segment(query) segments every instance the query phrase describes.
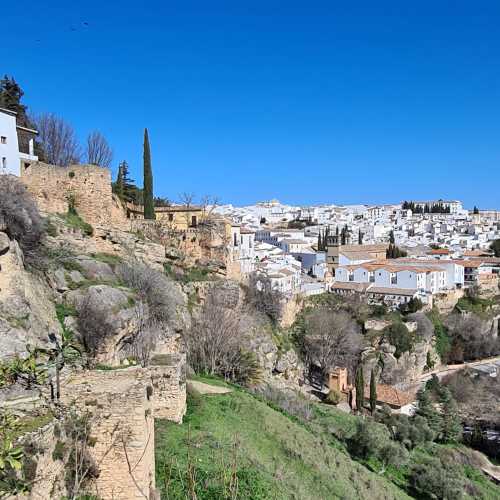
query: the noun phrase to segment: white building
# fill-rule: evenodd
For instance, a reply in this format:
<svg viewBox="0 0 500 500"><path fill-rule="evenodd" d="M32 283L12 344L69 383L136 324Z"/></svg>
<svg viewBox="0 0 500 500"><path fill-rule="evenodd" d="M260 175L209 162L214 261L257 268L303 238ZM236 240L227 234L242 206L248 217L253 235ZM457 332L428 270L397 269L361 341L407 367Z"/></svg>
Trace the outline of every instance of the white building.
<svg viewBox="0 0 500 500"><path fill-rule="evenodd" d="M38 160L34 153L34 137L38 133L34 130L16 125L16 113L11 111L0 108L0 174L8 174L20 176L21 170L25 163Z"/></svg>

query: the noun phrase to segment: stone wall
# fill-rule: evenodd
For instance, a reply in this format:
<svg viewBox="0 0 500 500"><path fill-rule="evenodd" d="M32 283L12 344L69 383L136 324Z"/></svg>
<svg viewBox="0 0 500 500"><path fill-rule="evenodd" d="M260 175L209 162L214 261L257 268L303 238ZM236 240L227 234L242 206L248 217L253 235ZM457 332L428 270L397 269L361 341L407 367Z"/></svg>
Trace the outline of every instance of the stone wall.
<svg viewBox="0 0 500 500"><path fill-rule="evenodd" d="M68 197L74 197L76 208L79 214L84 220L92 225L110 224L114 222L125 220L125 214L113 198L111 186L111 174L109 169L90 165L76 165L65 168L34 161L30 166L22 171L21 179L36 200L40 210L47 213L66 213L68 208Z"/></svg>
<svg viewBox="0 0 500 500"><path fill-rule="evenodd" d="M126 500L155 497L155 461L154 418L165 418L181 423L186 407L186 390L184 372L184 358L180 355L161 355L164 364L152 366L148 368L134 367L105 371L88 371L72 374L64 385L65 403L73 405L82 410L90 411L92 415L92 436L96 438L96 444L90 451L100 471L91 489L104 499Z"/></svg>

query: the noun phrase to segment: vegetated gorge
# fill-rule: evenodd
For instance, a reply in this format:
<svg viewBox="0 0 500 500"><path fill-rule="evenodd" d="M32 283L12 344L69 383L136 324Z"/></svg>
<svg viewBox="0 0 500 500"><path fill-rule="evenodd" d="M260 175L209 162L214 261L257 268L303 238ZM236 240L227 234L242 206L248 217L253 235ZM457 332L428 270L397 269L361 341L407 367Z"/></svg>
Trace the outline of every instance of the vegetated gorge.
<svg viewBox="0 0 500 500"><path fill-rule="evenodd" d="M195 499L243 499L418 498L423 499L500 498L499 446L493 431L499 427L500 381L473 369L476 360L498 356L499 298L469 293L446 315L436 309L424 312L418 307L388 312L384 306L371 306L354 297L341 298L327 294L287 301L262 278L233 275L227 254L223 221L207 218L194 232L164 231L154 225L116 227L112 224L89 225L70 197L66 211L40 213L33 198L18 179L2 175L0 185L0 493L7 498L126 499L130 498ZM416 401L416 412L398 411Z"/></svg>

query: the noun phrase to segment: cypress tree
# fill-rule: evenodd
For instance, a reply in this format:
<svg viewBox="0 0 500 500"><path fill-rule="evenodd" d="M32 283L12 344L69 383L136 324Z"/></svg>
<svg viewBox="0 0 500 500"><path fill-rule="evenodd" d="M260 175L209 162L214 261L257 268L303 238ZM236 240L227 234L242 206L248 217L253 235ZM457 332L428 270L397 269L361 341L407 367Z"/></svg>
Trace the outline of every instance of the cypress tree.
<svg viewBox="0 0 500 500"><path fill-rule="evenodd" d="M153 192L153 180L151 162L150 146L147 127L144 131L144 152L143 156L144 166L144 180L143 178L144 186L144 219L155 219Z"/></svg>
<svg viewBox="0 0 500 500"><path fill-rule="evenodd" d="M356 372L355 380L356 396L356 407L358 412L362 412L364 405L364 378L362 365L363 364L359 363Z"/></svg>
<svg viewBox="0 0 500 500"><path fill-rule="evenodd" d="M370 406L371 414L373 415L376 409L377 394L376 383L375 373L373 368L372 368L370 376Z"/></svg>
<svg viewBox="0 0 500 500"><path fill-rule="evenodd" d="M360 229L358 235L358 244L361 245L363 244L363 234Z"/></svg>

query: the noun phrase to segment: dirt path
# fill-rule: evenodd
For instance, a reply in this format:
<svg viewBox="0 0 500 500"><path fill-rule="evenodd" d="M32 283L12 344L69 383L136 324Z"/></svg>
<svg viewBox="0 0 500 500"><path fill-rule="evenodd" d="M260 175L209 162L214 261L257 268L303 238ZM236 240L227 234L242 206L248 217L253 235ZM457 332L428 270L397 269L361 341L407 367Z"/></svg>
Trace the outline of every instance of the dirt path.
<svg viewBox="0 0 500 500"><path fill-rule="evenodd" d="M420 377L421 382L425 382L430 379L433 374L437 375L440 379L444 375L470 367L479 366L492 363L500 360L500 356L494 356L496 357L487 358L475 361L465 362L461 364L449 365L433 371L425 373Z"/></svg>
<svg viewBox="0 0 500 500"><path fill-rule="evenodd" d="M188 389L191 388L197 392L201 394L223 394L232 392L232 389L224 387L212 385L198 381L194 380L188 380L187 383Z"/></svg>

